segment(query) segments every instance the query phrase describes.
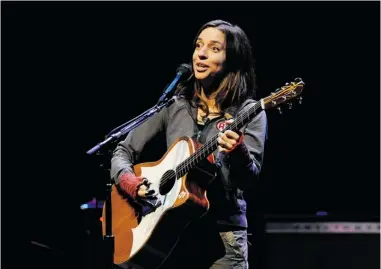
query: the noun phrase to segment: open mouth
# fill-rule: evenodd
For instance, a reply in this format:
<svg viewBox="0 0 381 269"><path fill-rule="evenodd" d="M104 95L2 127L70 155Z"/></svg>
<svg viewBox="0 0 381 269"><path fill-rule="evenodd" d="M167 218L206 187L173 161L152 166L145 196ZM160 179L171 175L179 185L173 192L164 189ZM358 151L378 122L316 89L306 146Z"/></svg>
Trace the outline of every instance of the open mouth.
<svg viewBox="0 0 381 269"><path fill-rule="evenodd" d="M196 66L196 71L201 72L205 72L209 67L208 65L201 63L197 63Z"/></svg>
<svg viewBox="0 0 381 269"><path fill-rule="evenodd" d="M199 67L204 68L208 68L209 66L205 64L201 63L197 63L196 66Z"/></svg>

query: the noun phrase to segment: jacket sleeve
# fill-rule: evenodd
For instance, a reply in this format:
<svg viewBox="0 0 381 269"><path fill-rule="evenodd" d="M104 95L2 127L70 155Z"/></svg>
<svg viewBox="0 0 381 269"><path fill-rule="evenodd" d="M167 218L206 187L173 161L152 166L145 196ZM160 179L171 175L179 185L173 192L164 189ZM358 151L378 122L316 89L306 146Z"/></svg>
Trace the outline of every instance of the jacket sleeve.
<svg viewBox="0 0 381 269"><path fill-rule="evenodd" d="M267 117L265 111L262 111L252 119L243 130L243 139L242 143L237 146L230 154L229 159L230 164L231 174L243 176L245 178L257 178L261 170L263 161L266 138L267 138Z"/></svg>
<svg viewBox="0 0 381 269"><path fill-rule="evenodd" d="M111 160L111 164L110 175L115 184L119 184L122 176L128 173L134 174L133 167L138 160L139 156L147 142L148 142L153 138L159 133L165 129L166 123L166 119L167 107L164 107L163 109L152 116L147 120L140 125L129 133L124 140L118 143L113 153Z"/></svg>

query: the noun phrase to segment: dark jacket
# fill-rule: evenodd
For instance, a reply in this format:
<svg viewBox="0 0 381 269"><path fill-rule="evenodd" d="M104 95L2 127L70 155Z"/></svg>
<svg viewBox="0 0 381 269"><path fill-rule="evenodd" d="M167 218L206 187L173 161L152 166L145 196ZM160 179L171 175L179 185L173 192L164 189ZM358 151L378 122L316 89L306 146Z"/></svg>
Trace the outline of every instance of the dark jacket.
<svg viewBox="0 0 381 269"><path fill-rule="evenodd" d="M263 160L265 141L267 133L267 118L264 110L262 111L240 130L245 136L241 146L228 154L214 152L217 168L217 177L207 190L207 196L210 203L210 212L219 224L232 225L242 227L247 227L246 210L246 203L243 197L243 192L248 182L256 179L260 173ZM111 163L111 176L115 183L119 183L120 175L126 172L133 172L133 165L139 163L139 157L146 144L160 133L165 132L167 150L176 139L182 136L197 137L201 143L205 143L218 133L219 128L226 119L222 116L207 121L201 132L197 124L197 108L190 105L190 101L178 96L173 103L150 118L128 134L125 140L118 143L114 151ZM230 108L226 112L234 117L242 110L254 105L255 100L248 100L238 109Z"/></svg>

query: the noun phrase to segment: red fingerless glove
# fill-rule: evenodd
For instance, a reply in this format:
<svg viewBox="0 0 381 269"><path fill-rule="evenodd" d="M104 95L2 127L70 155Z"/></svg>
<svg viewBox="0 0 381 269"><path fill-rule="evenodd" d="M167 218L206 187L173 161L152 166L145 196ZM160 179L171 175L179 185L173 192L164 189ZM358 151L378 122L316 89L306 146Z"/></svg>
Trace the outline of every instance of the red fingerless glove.
<svg viewBox="0 0 381 269"><path fill-rule="evenodd" d="M231 163L233 166L240 167L245 167L251 163L252 161L250 154L246 146L243 142L244 136L245 135L241 134L237 144L235 144L233 148L229 151Z"/></svg>
<svg viewBox="0 0 381 269"><path fill-rule="evenodd" d="M235 145L228 151L229 153L233 151L233 150L237 148L237 146L241 145L243 141L244 137L244 135L239 133L240 135L239 139Z"/></svg>
<svg viewBox="0 0 381 269"><path fill-rule="evenodd" d="M131 173L125 173L120 177L120 181L119 185L122 190L134 199L136 198L138 189L143 183L143 179L142 177L138 177Z"/></svg>

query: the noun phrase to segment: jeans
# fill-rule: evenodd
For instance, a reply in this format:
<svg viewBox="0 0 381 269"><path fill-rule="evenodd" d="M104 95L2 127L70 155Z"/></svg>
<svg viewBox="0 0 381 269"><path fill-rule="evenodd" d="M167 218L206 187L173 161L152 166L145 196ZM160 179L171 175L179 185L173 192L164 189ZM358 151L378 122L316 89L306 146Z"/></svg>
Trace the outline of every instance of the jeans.
<svg viewBox="0 0 381 269"><path fill-rule="evenodd" d="M160 269L244 269L248 269L248 249L247 230L236 230L226 229L218 231L213 227L201 227L203 228L190 229L182 238L171 255L170 257Z"/></svg>
<svg viewBox="0 0 381 269"><path fill-rule="evenodd" d="M225 255L214 262L210 268L211 269L248 269L249 265L248 264L248 253L247 234L247 230L238 230L234 231L220 232L219 234L221 238L224 245L225 251Z"/></svg>

